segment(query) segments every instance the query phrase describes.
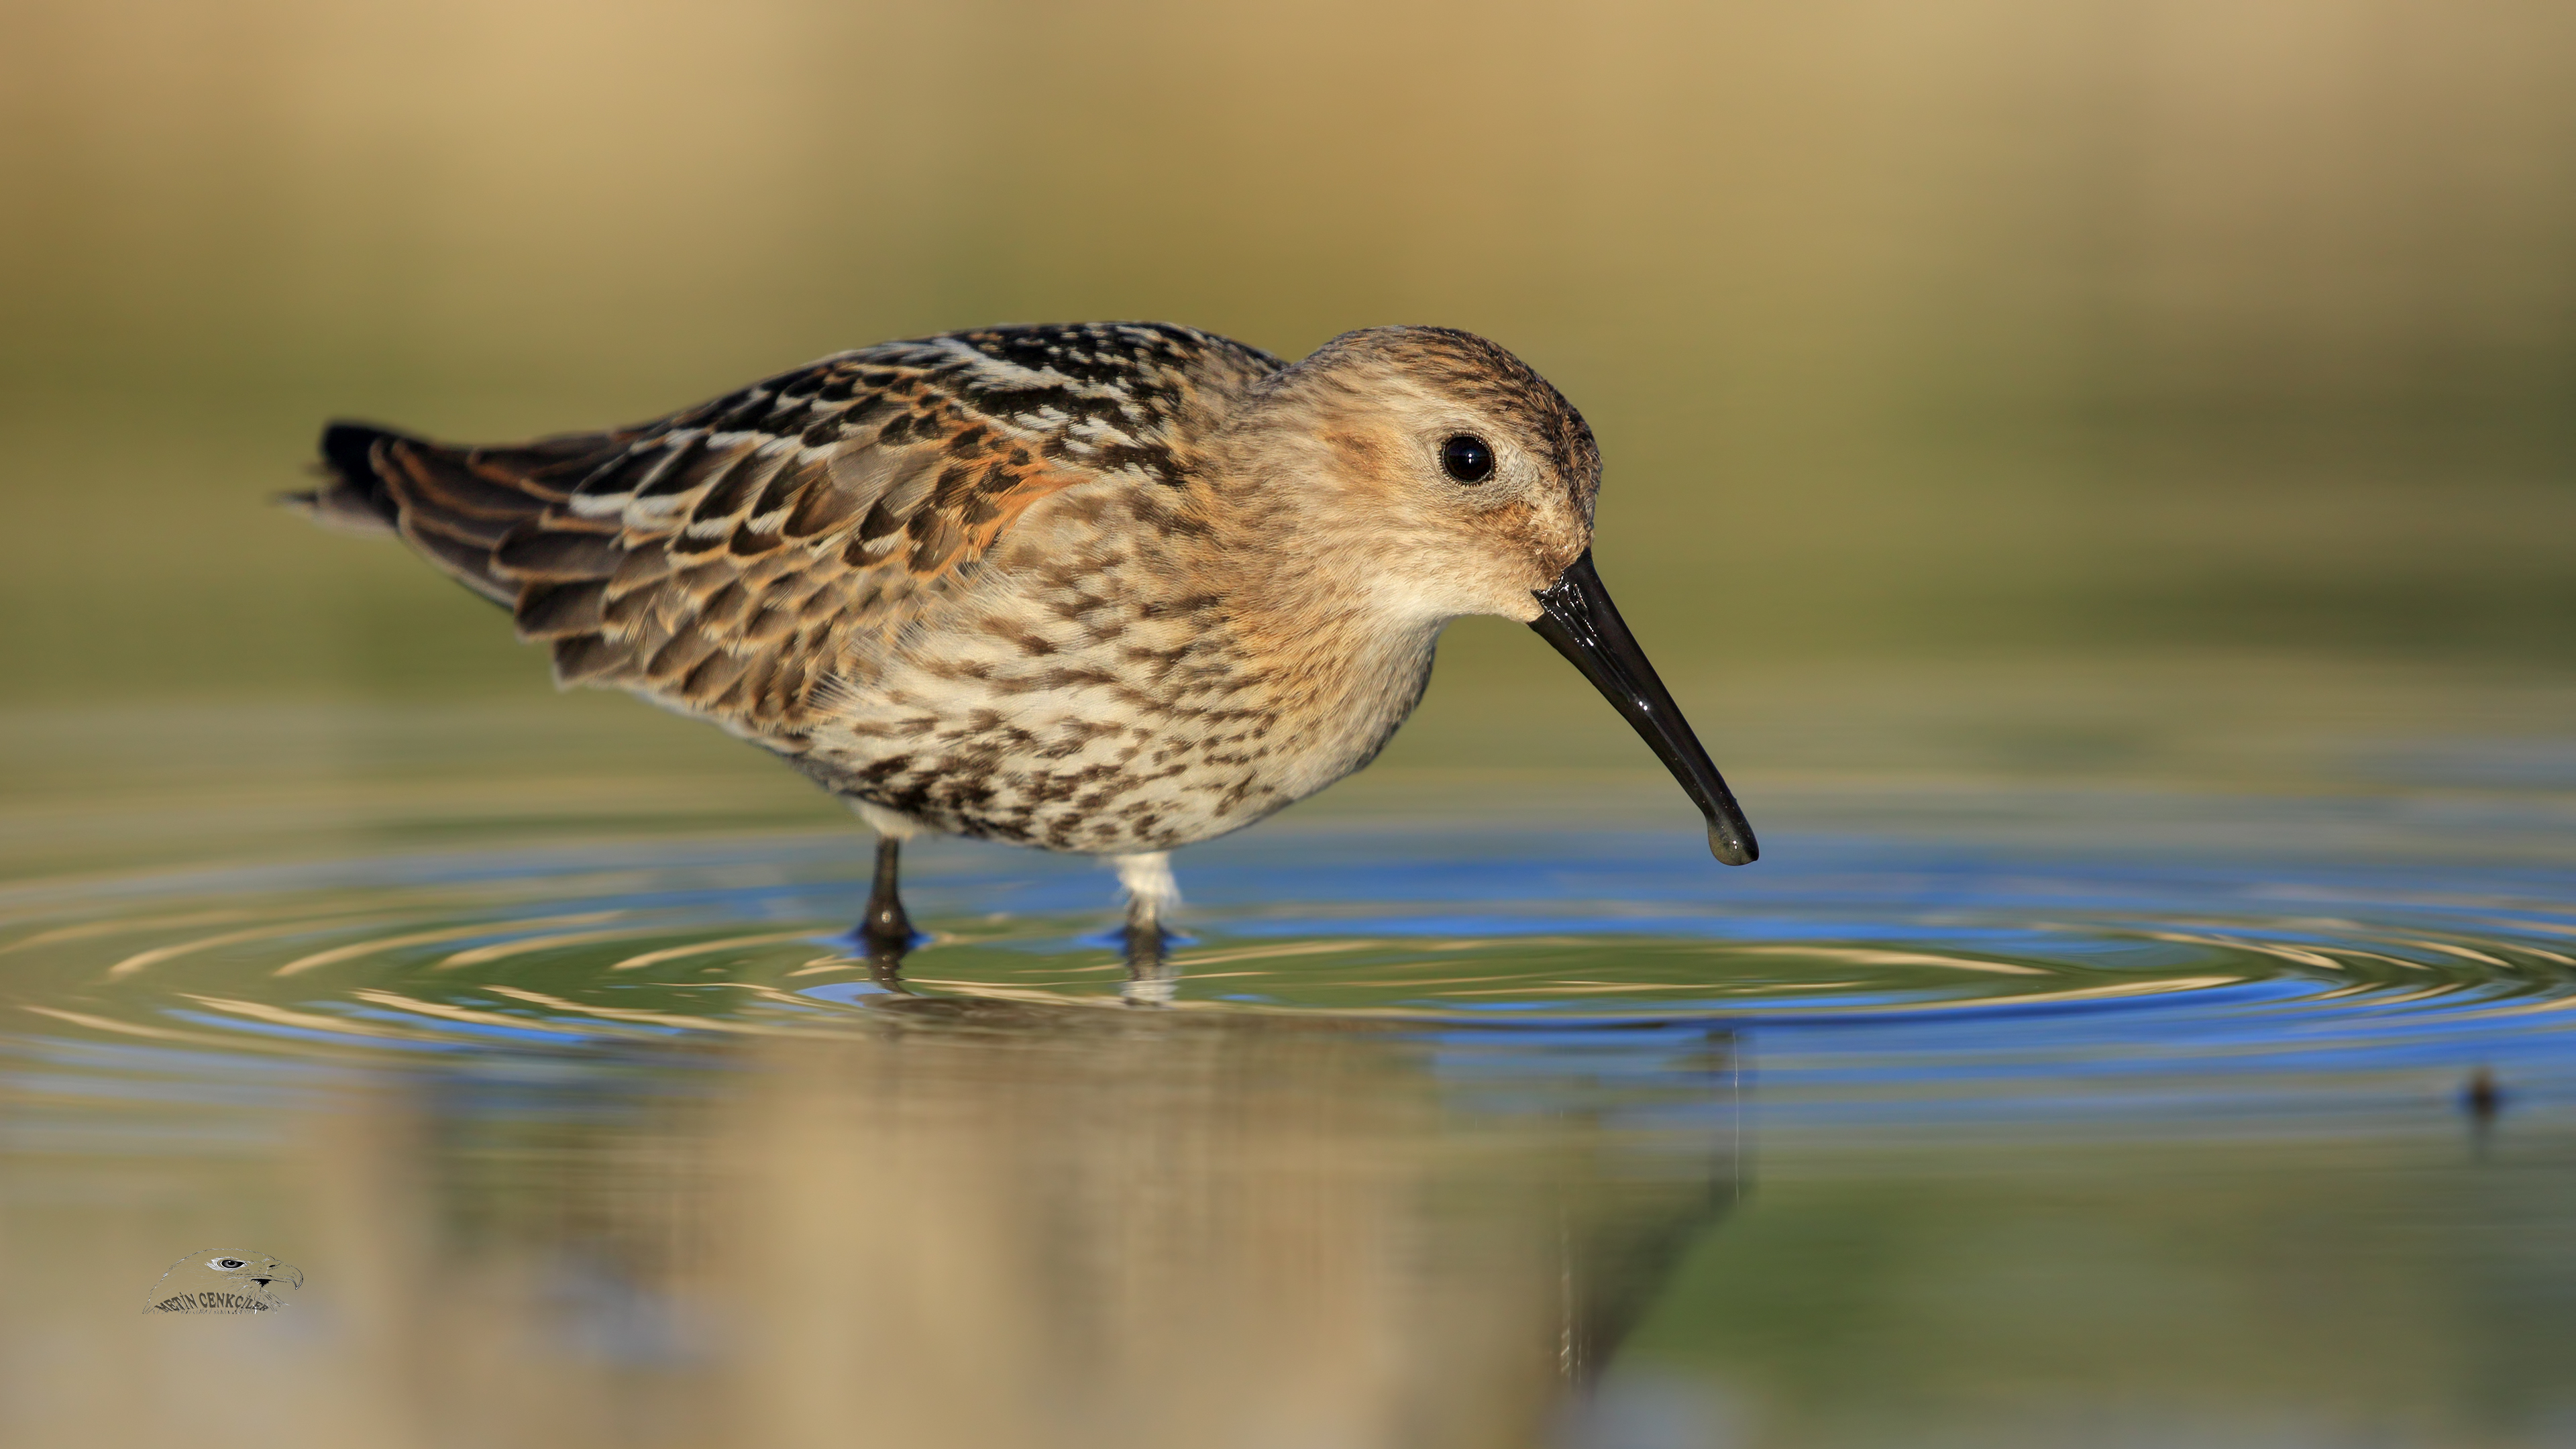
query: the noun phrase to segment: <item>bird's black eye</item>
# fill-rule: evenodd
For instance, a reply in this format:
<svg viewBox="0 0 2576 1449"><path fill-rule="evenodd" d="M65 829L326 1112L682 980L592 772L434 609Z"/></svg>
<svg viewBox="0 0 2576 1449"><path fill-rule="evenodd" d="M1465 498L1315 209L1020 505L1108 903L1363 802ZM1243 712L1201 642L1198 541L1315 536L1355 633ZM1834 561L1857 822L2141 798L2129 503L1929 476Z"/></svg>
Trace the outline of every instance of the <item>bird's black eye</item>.
<svg viewBox="0 0 2576 1449"><path fill-rule="evenodd" d="M1465 484L1481 483L1492 475L1495 465L1494 454L1485 441L1473 435L1460 434L1449 437L1442 446L1441 459L1444 469L1453 480Z"/></svg>

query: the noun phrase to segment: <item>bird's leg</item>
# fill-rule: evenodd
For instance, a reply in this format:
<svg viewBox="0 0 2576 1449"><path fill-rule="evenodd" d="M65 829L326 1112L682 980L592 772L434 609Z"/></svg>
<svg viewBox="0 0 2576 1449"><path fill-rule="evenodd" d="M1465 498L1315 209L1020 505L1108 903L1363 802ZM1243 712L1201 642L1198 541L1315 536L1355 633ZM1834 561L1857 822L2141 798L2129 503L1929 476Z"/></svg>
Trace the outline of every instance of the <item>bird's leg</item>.
<svg viewBox="0 0 2576 1449"><path fill-rule="evenodd" d="M1174 998L1178 977L1168 962L1163 918L1178 902L1178 892L1169 868L1167 852L1117 856L1113 859L1126 897L1126 923L1123 936L1127 972L1121 995L1130 1005L1166 1005Z"/></svg>
<svg viewBox="0 0 2576 1449"><path fill-rule="evenodd" d="M900 900L898 878L901 838L883 833L878 840L874 880L866 911L856 932L872 966L882 975L893 975L914 944L914 929Z"/></svg>

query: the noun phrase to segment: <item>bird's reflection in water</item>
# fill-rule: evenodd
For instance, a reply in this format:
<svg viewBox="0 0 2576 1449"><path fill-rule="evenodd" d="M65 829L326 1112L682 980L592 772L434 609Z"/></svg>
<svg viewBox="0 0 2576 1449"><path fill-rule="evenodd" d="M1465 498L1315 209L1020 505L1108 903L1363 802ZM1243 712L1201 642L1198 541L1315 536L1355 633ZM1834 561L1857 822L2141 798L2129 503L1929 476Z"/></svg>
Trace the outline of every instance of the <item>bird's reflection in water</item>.
<svg viewBox="0 0 2576 1449"><path fill-rule="evenodd" d="M1723 1034L1674 1025L1546 1034L1238 1010L1138 1010L912 992L889 958L869 962L882 989L855 1031L739 1037L695 1057L512 1091L426 1076L336 1120L311 1156L338 1252L380 1260L343 1275L351 1346L415 1423L382 1443L500 1432L484 1405L546 1403L552 1443L627 1442L642 1420L658 1442L782 1445L881 1442L911 1446L1312 1444L1490 1448L1547 1442L1561 1401L1589 1381L1648 1306L1675 1256L1734 1201L1737 1163L1731 1044ZM1157 941L1131 945L1132 988L1171 976ZM453 1371L505 1385L471 1397L411 1393Z"/></svg>

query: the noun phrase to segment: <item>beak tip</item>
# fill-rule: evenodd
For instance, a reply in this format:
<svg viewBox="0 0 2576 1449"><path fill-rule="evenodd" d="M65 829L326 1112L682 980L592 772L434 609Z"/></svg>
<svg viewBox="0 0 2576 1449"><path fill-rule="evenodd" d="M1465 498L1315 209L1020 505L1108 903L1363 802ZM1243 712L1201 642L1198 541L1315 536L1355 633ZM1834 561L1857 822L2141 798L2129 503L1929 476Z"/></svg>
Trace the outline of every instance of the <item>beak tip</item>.
<svg viewBox="0 0 2576 1449"><path fill-rule="evenodd" d="M1586 550L1552 584L1534 593L1540 610L1529 626L1565 657L1612 703L1664 764L1705 817L1711 855L1726 865L1752 864L1760 854L1752 832L1724 782L1610 600Z"/></svg>

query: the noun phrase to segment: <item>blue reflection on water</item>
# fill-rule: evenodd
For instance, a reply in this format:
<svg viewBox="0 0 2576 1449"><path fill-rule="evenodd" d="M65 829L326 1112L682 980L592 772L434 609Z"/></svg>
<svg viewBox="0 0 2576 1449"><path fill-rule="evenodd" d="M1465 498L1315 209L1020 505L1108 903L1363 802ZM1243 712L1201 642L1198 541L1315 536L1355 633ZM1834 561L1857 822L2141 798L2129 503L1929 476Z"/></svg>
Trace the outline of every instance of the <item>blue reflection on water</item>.
<svg viewBox="0 0 2576 1449"><path fill-rule="evenodd" d="M1757 1061L1767 1102L1829 1117L2128 1109L2195 1114L2248 1102L2436 1104L2476 1066L2504 1073L2522 1107L2576 1097L2567 1033L2576 1020L2576 906L2557 864L2450 850L2420 861L2322 847L2313 855L2098 839L2087 845L1777 832L1761 865L1737 872L1709 863L1696 833L1448 829L1251 832L1183 856L1190 952L1227 963L1186 993L1202 1005L1382 1014L1457 1083L1697 1080L1718 1030L1733 1071ZM386 931L437 930L436 956L534 941L547 918L596 915L645 924L624 948L639 953L744 928L784 931L782 951L826 952L861 897L858 841L788 837L391 857L95 882L69 894L9 891L23 918L75 922L182 900L274 908L283 928L259 949L298 954ZM473 993L552 959L535 950L476 982L397 955L276 985L260 962L234 963L296 1013L290 1021L219 1009L147 972L116 1008L249 1043L528 1063L589 1053L630 1054L701 1035L686 1016L605 1009L648 984L692 1010L745 1022L872 1012L900 994L878 981L833 976L735 1006L597 966L582 980L550 967L547 1006ZM988 986L1097 1002L1113 990L1114 882L1091 862L945 840L916 849L908 892L916 918L973 936L981 956L934 944L906 967L922 981L971 967ZM175 1069L166 1048L21 1035L19 1057L109 1054L127 1074L223 1074L201 1058ZM294 912L356 890L420 892L424 901L399 926L294 922ZM66 976L77 1005L98 981L95 963ZM405 994L472 1012L409 1012ZM720 986L739 958L708 956Z"/></svg>

